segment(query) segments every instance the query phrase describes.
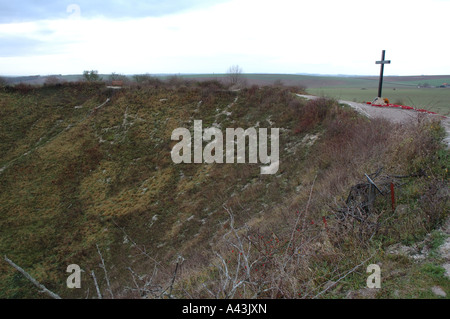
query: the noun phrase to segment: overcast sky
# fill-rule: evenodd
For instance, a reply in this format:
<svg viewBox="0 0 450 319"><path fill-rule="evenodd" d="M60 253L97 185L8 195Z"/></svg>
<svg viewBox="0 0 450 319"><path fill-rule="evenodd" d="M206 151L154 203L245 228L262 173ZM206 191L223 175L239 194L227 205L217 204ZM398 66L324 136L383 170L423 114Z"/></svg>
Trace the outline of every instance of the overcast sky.
<svg viewBox="0 0 450 319"><path fill-rule="evenodd" d="M135 74L140 73L225 73L229 66L237 64L247 73L305 73L379 75L379 66L374 63L381 58L381 50L386 49L386 58L393 62L385 68L385 75L421 75L450 74L450 0L276 0L152 0L148 1L126 0L92 1L80 0L59 1L0 0L0 75L61 74L80 74L85 70L97 70L101 73Z"/></svg>

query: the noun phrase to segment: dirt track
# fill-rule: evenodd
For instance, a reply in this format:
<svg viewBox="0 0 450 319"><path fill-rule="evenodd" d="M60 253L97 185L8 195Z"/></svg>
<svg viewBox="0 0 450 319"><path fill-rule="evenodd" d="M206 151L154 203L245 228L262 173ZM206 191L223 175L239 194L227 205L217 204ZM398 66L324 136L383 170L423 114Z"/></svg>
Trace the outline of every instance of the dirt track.
<svg viewBox="0 0 450 319"><path fill-rule="evenodd" d="M384 118L394 122L401 123L405 123L413 121L417 121L418 115L437 117L435 116L441 117L440 115L436 115L419 112L412 110L407 110L398 108L384 107L382 108L362 103L358 103L349 101L339 100L338 102L341 104L346 104L350 106L360 113L370 118ZM450 119L447 117L441 119L441 123L446 131L446 136L444 141L450 149ZM309 95L305 95L297 94L297 96L302 97L308 99L316 99L320 97Z"/></svg>

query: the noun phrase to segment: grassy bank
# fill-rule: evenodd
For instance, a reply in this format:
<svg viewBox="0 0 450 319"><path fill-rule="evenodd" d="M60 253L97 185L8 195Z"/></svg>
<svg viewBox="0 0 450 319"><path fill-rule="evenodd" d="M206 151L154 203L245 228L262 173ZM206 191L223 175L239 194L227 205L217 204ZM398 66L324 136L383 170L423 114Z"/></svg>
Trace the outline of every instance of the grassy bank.
<svg viewBox="0 0 450 319"><path fill-rule="evenodd" d="M35 88L25 86L0 90L0 155L0 253L7 256L48 288L64 297L95 298L95 286L91 274L94 270L103 296L121 298L169 298L253 297L262 298L342 297L365 286L367 263L381 263L383 270L402 270L409 276L424 272L444 285L448 283L436 269L438 262L415 267L413 261L394 258L385 252L394 243L410 244L422 240L442 223L448 211L448 197L441 190L447 187L448 153L440 143L444 133L438 123L424 120L401 126L381 120L369 120L331 100L306 101L294 95L302 92L300 88L277 86L252 86L235 92L217 81L198 82L179 80L156 81L119 90L108 89L102 84L71 83ZM260 164L173 164L169 153L176 142L170 139L174 128L183 127L193 131L193 120L203 120L203 127L280 128L280 167L276 175L260 175ZM392 211L389 192L383 190L369 210L356 199L350 205L347 199L352 186L368 181L364 174L371 174L380 170L375 182L391 181L395 184L397 205L404 208ZM0 262L0 296L6 298L45 298L26 279L4 262ZM428 281L405 282L394 276L388 276L377 296L394 296L393 284L402 296L409 296L406 291L427 289ZM84 270L81 289L67 289L68 264L78 264ZM362 208L361 216L357 218L345 207ZM98 264L105 260L106 273Z"/></svg>

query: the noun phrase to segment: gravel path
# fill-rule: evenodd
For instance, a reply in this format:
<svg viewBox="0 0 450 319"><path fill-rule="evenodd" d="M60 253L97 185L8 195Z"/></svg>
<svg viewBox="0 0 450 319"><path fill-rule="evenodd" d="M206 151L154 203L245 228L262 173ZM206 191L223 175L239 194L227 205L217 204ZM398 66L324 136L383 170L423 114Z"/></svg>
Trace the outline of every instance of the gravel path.
<svg viewBox="0 0 450 319"><path fill-rule="evenodd" d="M384 118L394 122L401 123L405 123L416 120L418 114L424 114L428 116L440 117L440 115L429 114L425 113L420 113L416 111L412 110L407 110L398 108L386 107L377 107L362 103L353 102L349 101L339 100L338 103L342 104L346 104L353 108L360 113L370 118ZM446 131L446 136L444 142L447 144L447 148L450 148L450 118L446 117L441 119L441 123ZM316 96L297 94L297 96L302 97L308 99L315 99L320 98Z"/></svg>

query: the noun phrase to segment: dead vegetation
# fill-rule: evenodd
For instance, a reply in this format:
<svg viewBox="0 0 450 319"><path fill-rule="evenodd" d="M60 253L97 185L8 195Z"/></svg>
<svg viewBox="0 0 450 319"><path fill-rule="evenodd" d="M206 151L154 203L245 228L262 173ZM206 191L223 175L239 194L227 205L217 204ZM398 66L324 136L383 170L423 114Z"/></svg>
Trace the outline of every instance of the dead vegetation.
<svg viewBox="0 0 450 319"><path fill-rule="evenodd" d="M424 235L442 221L448 208L448 199L441 189L447 187L448 153L441 147L442 131L438 123L421 118L409 125L393 124L384 120L368 120L330 100L302 101L293 94L299 88L280 86L260 87L254 86L231 92L217 80L195 83L173 78L163 83L144 76L138 84L113 93L97 84L66 83L40 88L11 88L2 92L2 146L0 189L2 238L0 249L48 288L63 297L116 298L317 298L342 296L345 291L365 283L364 265L381 260L384 247L398 241L411 241ZM189 127L194 119L203 119L206 127L216 123L224 127L280 127L280 170L275 176L261 176L257 165L246 164L232 165L174 165L170 160L170 132L177 127ZM36 294L6 265L0 262L1 276L0 295L35 298ZM81 291L69 290L64 286L66 273L57 271L72 263L80 264L86 274ZM395 207L391 197L391 182L395 191ZM42 256L42 250L48 251L48 257Z"/></svg>

